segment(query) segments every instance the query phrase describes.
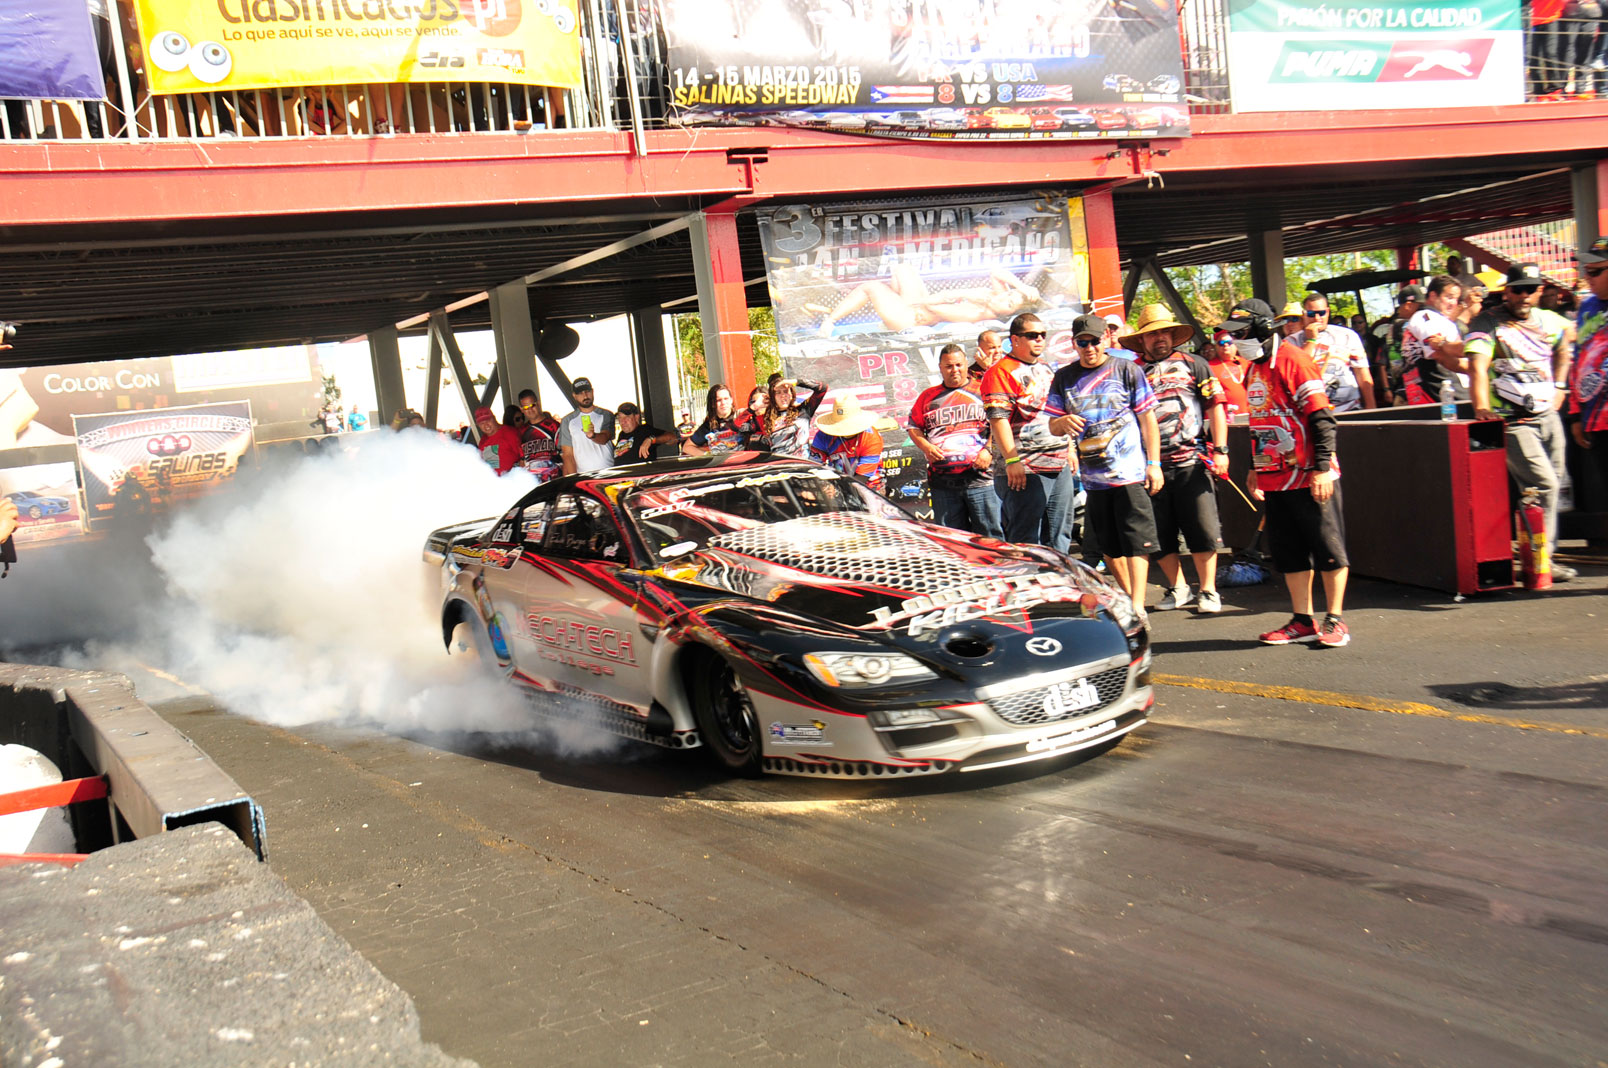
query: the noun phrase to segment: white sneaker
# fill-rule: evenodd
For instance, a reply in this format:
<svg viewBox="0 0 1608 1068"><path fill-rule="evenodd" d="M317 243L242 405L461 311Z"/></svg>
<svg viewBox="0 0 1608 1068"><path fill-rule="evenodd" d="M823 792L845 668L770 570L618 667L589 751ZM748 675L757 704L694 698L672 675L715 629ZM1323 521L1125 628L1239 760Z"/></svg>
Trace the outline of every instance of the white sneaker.
<svg viewBox="0 0 1608 1068"><path fill-rule="evenodd" d="M1202 590L1199 594L1199 599L1195 609L1197 613L1208 614L1215 614L1221 611L1222 604L1220 594L1215 590Z"/></svg>
<svg viewBox="0 0 1608 1068"><path fill-rule="evenodd" d="M1171 590L1163 597L1157 607L1159 611L1178 609L1186 606L1194 601L1194 593L1190 586L1186 583Z"/></svg>

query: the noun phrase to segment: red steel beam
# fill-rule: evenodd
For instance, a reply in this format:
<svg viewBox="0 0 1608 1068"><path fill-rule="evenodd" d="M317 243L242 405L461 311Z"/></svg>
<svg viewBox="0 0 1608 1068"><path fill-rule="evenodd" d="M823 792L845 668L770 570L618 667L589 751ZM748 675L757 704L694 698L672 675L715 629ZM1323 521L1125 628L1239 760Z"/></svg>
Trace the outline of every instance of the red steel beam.
<svg viewBox="0 0 1608 1068"><path fill-rule="evenodd" d="M1086 191L1082 194L1083 206L1088 245L1091 303L1093 312L1102 316L1113 313L1126 317L1128 310L1124 306L1124 292L1112 190L1108 185Z"/></svg>
<svg viewBox="0 0 1608 1068"><path fill-rule="evenodd" d="M703 323L706 333L713 327L718 332L721 357L721 379L731 392L736 410L746 407L748 396L756 383L756 375L742 266L736 205L724 205L719 209L706 211L705 215L713 290L712 299L715 323ZM712 377L715 369L708 368Z"/></svg>
<svg viewBox="0 0 1608 1068"><path fill-rule="evenodd" d="M91 777L71 780L0 794L0 816L8 815L40 809L58 807L82 801L102 799L108 796L108 787L105 779L101 777Z"/></svg>
<svg viewBox="0 0 1608 1068"><path fill-rule="evenodd" d="M0 226L284 216L370 210L432 210L545 202L650 201L658 197L720 198L747 194L757 199L1009 186L1050 187L1126 178L1132 174L1132 155L1111 142L956 142L880 139L773 127L651 131L646 155L634 155L627 133L559 130L537 134L409 135L386 138L271 139L206 142L76 142L61 144L0 142L0 168L8 194L0 199ZM1193 138L1161 142L1170 153L1158 162L1162 173L1184 171L1265 172L1268 168L1569 153L1601 154L1608 143L1608 102L1557 102L1424 113L1403 111L1195 116ZM764 150L766 162L746 162L755 150Z"/></svg>

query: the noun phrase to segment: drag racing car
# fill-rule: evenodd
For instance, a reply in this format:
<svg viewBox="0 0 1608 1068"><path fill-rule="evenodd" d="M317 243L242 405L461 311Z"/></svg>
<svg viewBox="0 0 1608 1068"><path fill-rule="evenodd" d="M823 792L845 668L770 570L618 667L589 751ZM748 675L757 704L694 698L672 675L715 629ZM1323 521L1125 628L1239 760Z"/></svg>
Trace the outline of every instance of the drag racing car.
<svg viewBox="0 0 1608 1068"><path fill-rule="evenodd" d="M864 485L810 461L741 452L654 462L556 479L529 492L502 517L442 528L429 535L423 555L439 584L441 634L450 654L481 661L523 689L536 716L589 719L618 734L675 748L704 747L728 772L901 777L1044 761L1074 751L1112 745L1145 721L1152 701L1149 640L1129 600L1114 583L1065 554L922 523Z"/></svg>

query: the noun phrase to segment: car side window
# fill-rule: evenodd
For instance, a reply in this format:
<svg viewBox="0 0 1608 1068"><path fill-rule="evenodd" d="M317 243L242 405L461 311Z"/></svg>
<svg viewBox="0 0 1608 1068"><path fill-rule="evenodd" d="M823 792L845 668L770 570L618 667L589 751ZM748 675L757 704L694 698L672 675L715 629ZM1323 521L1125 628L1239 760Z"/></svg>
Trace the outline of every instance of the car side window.
<svg viewBox="0 0 1608 1068"><path fill-rule="evenodd" d="M525 509L522 522L522 540L527 543L538 545L542 542L547 528L551 509L551 501L542 501L528 505Z"/></svg>
<svg viewBox="0 0 1608 1068"><path fill-rule="evenodd" d="M521 509L516 507L499 520L492 528L491 543L499 545L510 545L515 543L518 531L521 525Z"/></svg>
<svg viewBox="0 0 1608 1068"><path fill-rule="evenodd" d="M602 560L623 565L630 563L617 529L602 505L592 498L565 494L554 502L543 543L543 552L575 558Z"/></svg>

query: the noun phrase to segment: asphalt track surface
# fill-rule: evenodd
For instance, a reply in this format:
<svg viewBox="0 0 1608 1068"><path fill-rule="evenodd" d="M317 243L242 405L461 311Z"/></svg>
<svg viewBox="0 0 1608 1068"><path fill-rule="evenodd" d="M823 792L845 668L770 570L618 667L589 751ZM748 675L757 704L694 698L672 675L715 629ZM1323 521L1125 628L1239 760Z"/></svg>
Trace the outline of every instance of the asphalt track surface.
<svg viewBox="0 0 1608 1068"><path fill-rule="evenodd" d="M575 761L481 737L409 738L326 727L279 730L181 696L158 706L266 807L271 865L342 935L416 1001L425 1039L484 1065L1290 1065L1604 1066L1608 1057L1608 568L1586 566L1582 579L1545 595L1501 594L1458 603L1441 594L1358 581L1346 615L1356 638L1348 649L1260 648L1246 640L1288 615L1281 589L1229 590L1221 617L1153 613L1161 677L1154 720L1109 755L1032 770L902 783L718 779L692 756L630 746L611 758Z"/></svg>

